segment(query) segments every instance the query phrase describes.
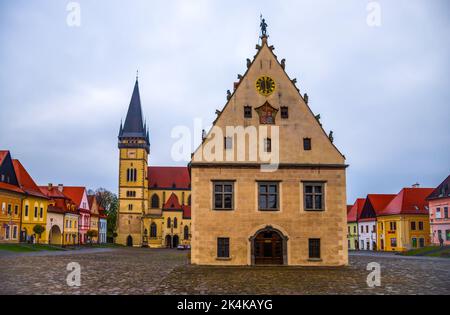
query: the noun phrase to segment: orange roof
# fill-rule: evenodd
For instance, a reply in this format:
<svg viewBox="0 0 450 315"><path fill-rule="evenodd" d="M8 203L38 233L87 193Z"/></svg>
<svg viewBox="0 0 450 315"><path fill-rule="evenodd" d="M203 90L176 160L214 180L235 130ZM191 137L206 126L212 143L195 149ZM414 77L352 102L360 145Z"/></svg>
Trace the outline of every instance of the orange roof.
<svg viewBox="0 0 450 315"><path fill-rule="evenodd" d="M0 183L0 189L5 190L6 190L19 193L26 193L23 190L16 186L7 183L1 182Z"/></svg>
<svg viewBox="0 0 450 315"><path fill-rule="evenodd" d="M8 155L9 151L5 150L0 150L0 164L1 166L6 156Z"/></svg>
<svg viewBox="0 0 450 315"><path fill-rule="evenodd" d="M72 199L77 206L81 208L81 204L83 196L85 192L85 187L76 187L64 186L63 189L63 193L71 199Z"/></svg>
<svg viewBox="0 0 450 315"><path fill-rule="evenodd" d="M428 203L425 199L433 192L434 188L404 188L385 208L379 215L388 215L411 214L419 214L428 215L429 213L428 207Z"/></svg>
<svg viewBox="0 0 450 315"><path fill-rule="evenodd" d="M369 194L367 197L365 202L361 211L358 215L358 221L371 221L376 219L378 215L382 212L389 202L397 196L394 194Z"/></svg>
<svg viewBox="0 0 450 315"><path fill-rule="evenodd" d="M167 201L163 206L163 210L182 210L182 208L177 197L173 192Z"/></svg>
<svg viewBox="0 0 450 315"><path fill-rule="evenodd" d="M14 159L13 164L15 172L20 188L28 194L34 196L48 199L45 194L44 195L32 178L26 170L19 160Z"/></svg>
<svg viewBox="0 0 450 315"><path fill-rule="evenodd" d="M187 167L148 167L148 182L149 188L170 189L175 189L190 190L190 178L189 171Z"/></svg>
<svg viewBox="0 0 450 315"><path fill-rule="evenodd" d="M52 198L56 198L69 199L66 195L57 188L59 187L54 187L54 186L49 189L49 187L47 186L39 186L40 189L47 197Z"/></svg>
<svg viewBox="0 0 450 315"><path fill-rule="evenodd" d="M347 222L357 222L360 215L366 199L362 198L358 198L353 206L349 206L351 207L349 212L347 214Z"/></svg>

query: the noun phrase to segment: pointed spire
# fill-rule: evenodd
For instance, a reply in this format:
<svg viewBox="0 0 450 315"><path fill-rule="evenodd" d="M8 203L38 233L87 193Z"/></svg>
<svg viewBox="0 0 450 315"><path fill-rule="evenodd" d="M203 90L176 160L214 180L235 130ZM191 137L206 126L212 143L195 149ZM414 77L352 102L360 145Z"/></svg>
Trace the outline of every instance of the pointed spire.
<svg viewBox="0 0 450 315"><path fill-rule="evenodd" d="M121 120L119 132L119 137L121 137L123 132L123 122L121 118Z"/></svg>
<svg viewBox="0 0 450 315"><path fill-rule="evenodd" d="M143 119L139 88L138 79L137 77L136 80L132 96L127 115L123 129L122 135L125 137L140 137L145 138L145 131L143 123Z"/></svg>

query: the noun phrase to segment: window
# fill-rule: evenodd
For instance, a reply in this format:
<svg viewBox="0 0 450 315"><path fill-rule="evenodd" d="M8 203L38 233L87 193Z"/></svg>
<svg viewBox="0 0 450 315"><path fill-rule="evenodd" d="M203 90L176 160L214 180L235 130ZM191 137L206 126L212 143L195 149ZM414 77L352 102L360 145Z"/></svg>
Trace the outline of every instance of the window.
<svg viewBox="0 0 450 315"><path fill-rule="evenodd" d="M391 241L391 247L395 248L396 246L397 248L397 239L396 238L392 238Z"/></svg>
<svg viewBox="0 0 450 315"><path fill-rule="evenodd" d="M4 213L6 209L6 204L4 201L2 204L2 213Z"/></svg>
<svg viewBox="0 0 450 315"><path fill-rule="evenodd" d="M269 153L273 152L272 151L272 145L271 140L270 138L266 138L264 141L264 152Z"/></svg>
<svg viewBox="0 0 450 315"><path fill-rule="evenodd" d="M370 226L366 225L366 233L369 233L369 227Z"/></svg>
<svg viewBox="0 0 450 315"><path fill-rule="evenodd" d="M230 257L229 244L229 238L218 238L217 249L217 257L220 258L228 258Z"/></svg>
<svg viewBox="0 0 450 315"><path fill-rule="evenodd" d="M131 211L133 210L133 205L131 204L128 205L128 210Z"/></svg>
<svg viewBox="0 0 450 315"><path fill-rule="evenodd" d="M136 182L137 180L137 169L135 168L131 169L127 169L127 181L130 182Z"/></svg>
<svg viewBox="0 0 450 315"><path fill-rule="evenodd" d="M7 208L8 210L7 209L7 214L10 215L12 214L12 208L11 204L8 204Z"/></svg>
<svg viewBox="0 0 450 315"><path fill-rule="evenodd" d="M450 241L450 230L446 230L446 240L449 241Z"/></svg>
<svg viewBox="0 0 450 315"><path fill-rule="evenodd" d="M384 229L384 225L381 221L380 226L381 231L385 230Z"/></svg>
<svg viewBox="0 0 450 315"><path fill-rule="evenodd" d="M358 233L357 232L357 227L355 225L354 227L353 231L354 229L354 234Z"/></svg>
<svg viewBox="0 0 450 315"><path fill-rule="evenodd" d="M321 257L320 239L309 239L309 258L312 259L320 259Z"/></svg>
<svg viewBox="0 0 450 315"><path fill-rule="evenodd" d="M250 106L245 106L244 109L244 118L252 118L252 107Z"/></svg>
<svg viewBox="0 0 450 315"><path fill-rule="evenodd" d="M178 226L178 221L176 217L175 217L173 222L174 228L177 228Z"/></svg>
<svg viewBox="0 0 450 315"><path fill-rule="evenodd" d="M288 119L289 117L289 112L288 107L281 107L281 118L284 119Z"/></svg>
<svg viewBox="0 0 450 315"><path fill-rule="evenodd" d="M419 230L422 231L424 230L424 222L419 222Z"/></svg>
<svg viewBox="0 0 450 315"><path fill-rule="evenodd" d="M160 207L160 205L159 196L157 194L153 194L151 200L151 207L154 209L156 209Z"/></svg>
<svg viewBox="0 0 450 315"><path fill-rule="evenodd" d="M397 230L396 227L396 222L390 222L390 231L396 231Z"/></svg>
<svg viewBox="0 0 450 315"><path fill-rule="evenodd" d="M10 227L11 226L7 225L5 227L5 239L7 239L7 241L10 237Z"/></svg>
<svg viewBox="0 0 450 315"><path fill-rule="evenodd" d="M38 216L38 207L35 207L34 210L34 217L37 218Z"/></svg>
<svg viewBox="0 0 450 315"><path fill-rule="evenodd" d="M214 182L213 187L214 185L214 210L233 210L234 204L234 182Z"/></svg>
<svg viewBox="0 0 450 315"><path fill-rule="evenodd" d="M153 222L150 227L150 237L152 238L156 238L157 236L157 227L156 223Z"/></svg>
<svg viewBox="0 0 450 315"><path fill-rule="evenodd" d="M13 234L12 239L17 239L17 233L18 229L17 231L17 226L14 226L13 229Z"/></svg>
<svg viewBox="0 0 450 315"><path fill-rule="evenodd" d="M184 228L184 240L189 240L189 227L186 225Z"/></svg>
<svg viewBox="0 0 450 315"><path fill-rule="evenodd" d="M18 215L18 205L15 205L14 210L14 214L17 215Z"/></svg>
<svg viewBox="0 0 450 315"><path fill-rule="evenodd" d="M438 208L436 208L436 216L435 214L436 219L441 219L441 210L438 206Z"/></svg>
<svg viewBox="0 0 450 315"><path fill-rule="evenodd" d="M167 220L167 228L171 228L172 222L171 224L171 219L170 216Z"/></svg>
<svg viewBox="0 0 450 315"><path fill-rule="evenodd" d="M325 210L324 199L324 183L304 183L304 207L306 211L321 211Z"/></svg>
<svg viewBox="0 0 450 315"><path fill-rule="evenodd" d="M40 211L40 218L43 218L43 209L41 206Z"/></svg>
<svg viewBox="0 0 450 315"><path fill-rule="evenodd" d="M304 150L307 151L313 150L312 149L312 142L310 138L304 138L303 141Z"/></svg>
<svg viewBox="0 0 450 315"><path fill-rule="evenodd" d="M231 150L233 145L233 138L231 137L225 137L224 140L224 146L225 150Z"/></svg>
<svg viewBox="0 0 450 315"><path fill-rule="evenodd" d="M260 182L259 185L259 210L268 211L279 210L279 183L264 182Z"/></svg>
<svg viewBox="0 0 450 315"><path fill-rule="evenodd" d="M411 222L411 230L415 231L416 229L416 222Z"/></svg>
<svg viewBox="0 0 450 315"><path fill-rule="evenodd" d="M29 213L29 206L27 205L25 205L25 217L28 217Z"/></svg>
<svg viewBox="0 0 450 315"><path fill-rule="evenodd" d="M136 191L127 191L127 193L126 193L128 198L135 198L136 196Z"/></svg>
<svg viewBox="0 0 450 315"><path fill-rule="evenodd" d="M448 219L449 218L448 213L448 207L444 207L444 218Z"/></svg>
<svg viewBox="0 0 450 315"><path fill-rule="evenodd" d="M372 228L372 233L376 233L376 225L373 225Z"/></svg>
<svg viewBox="0 0 450 315"><path fill-rule="evenodd" d="M420 238L419 240L419 244L420 248L426 247L425 246L425 242L424 238Z"/></svg>
<svg viewBox="0 0 450 315"><path fill-rule="evenodd" d="M189 195L188 198L188 206L191 206L191 195Z"/></svg>

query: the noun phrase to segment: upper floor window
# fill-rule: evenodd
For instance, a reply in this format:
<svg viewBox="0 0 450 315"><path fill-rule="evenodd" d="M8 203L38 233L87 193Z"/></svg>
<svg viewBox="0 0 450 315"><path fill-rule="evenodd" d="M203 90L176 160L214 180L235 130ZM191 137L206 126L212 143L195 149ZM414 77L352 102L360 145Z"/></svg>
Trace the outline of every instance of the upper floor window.
<svg viewBox="0 0 450 315"><path fill-rule="evenodd" d="M128 198L135 198L136 196L136 191L127 191L127 193L126 193Z"/></svg>
<svg viewBox="0 0 450 315"><path fill-rule="evenodd" d="M448 212L448 207L444 207L444 218L448 219L449 218L448 214L449 210Z"/></svg>
<svg viewBox="0 0 450 315"><path fill-rule="evenodd" d="M40 218L43 218L43 209L41 206L40 211Z"/></svg>
<svg viewBox="0 0 450 315"><path fill-rule="evenodd" d="M213 182L214 196L214 210L232 210L234 206L234 182Z"/></svg>
<svg viewBox="0 0 450 315"><path fill-rule="evenodd" d="M390 222L390 231L396 231L397 229L397 227L396 222Z"/></svg>
<svg viewBox="0 0 450 315"><path fill-rule="evenodd" d="M167 220L167 228L171 228L172 222L170 216Z"/></svg>
<svg viewBox="0 0 450 315"><path fill-rule="evenodd" d="M288 107L281 107L281 118L284 119L288 119L289 117L289 111Z"/></svg>
<svg viewBox="0 0 450 315"><path fill-rule="evenodd" d="M424 230L424 222L420 221L419 224L419 230L422 231Z"/></svg>
<svg viewBox="0 0 450 315"><path fill-rule="evenodd" d="M7 210L8 208L7 213L9 215L13 214L12 213L12 208L11 204L8 204Z"/></svg>
<svg viewBox="0 0 450 315"><path fill-rule="evenodd" d="M259 210L266 211L275 211L279 210L279 183L275 182L259 182L258 185L259 199L258 197L259 203Z"/></svg>
<svg viewBox="0 0 450 315"><path fill-rule="evenodd" d="M28 217L29 215L29 206L27 205L25 205L25 217Z"/></svg>
<svg viewBox="0 0 450 315"><path fill-rule="evenodd" d="M435 215L436 219L441 219L441 208L437 207L439 208L436 208L436 214Z"/></svg>
<svg viewBox="0 0 450 315"><path fill-rule="evenodd" d="M252 118L252 107L250 106L245 106L244 109L244 118Z"/></svg>
<svg viewBox="0 0 450 315"><path fill-rule="evenodd" d="M34 217L37 218L38 216L38 207L35 207L34 210Z"/></svg>
<svg viewBox="0 0 450 315"><path fill-rule="evenodd" d="M133 204L129 204L128 206L128 210L131 211L133 210Z"/></svg>
<svg viewBox="0 0 450 315"><path fill-rule="evenodd" d="M312 142L310 138L304 138L303 141L304 150L307 151L313 150L312 149Z"/></svg>
<svg viewBox="0 0 450 315"><path fill-rule="evenodd" d="M307 211L321 211L325 210L325 193L324 189L325 187L324 183L316 183L304 182L304 209Z"/></svg>
<svg viewBox="0 0 450 315"><path fill-rule="evenodd" d="M416 222L411 222L411 230L414 230L412 231L416 230Z"/></svg>
<svg viewBox="0 0 450 315"><path fill-rule="evenodd" d="M176 228L178 227L178 221L176 217L175 217L173 221L173 225L175 229Z"/></svg>
<svg viewBox="0 0 450 315"><path fill-rule="evenodd" d="M159 196L157 194L153 194L151 200L151 207L154 209L156 209L160 207L160 205Z"/></svg>
<svg viewBox="0 0 450 315"><path fill-rule="evenodd" d="M131 168L133 169L127 169L127 182L136 182L137 180L137 169L135 168Z"/></svg>
<svg viewBox="0 0 450 315"><path fill-rule="evenodd" d="M17 215L18 215L18 205L15 205L14 210L14 214Z"/></svg>

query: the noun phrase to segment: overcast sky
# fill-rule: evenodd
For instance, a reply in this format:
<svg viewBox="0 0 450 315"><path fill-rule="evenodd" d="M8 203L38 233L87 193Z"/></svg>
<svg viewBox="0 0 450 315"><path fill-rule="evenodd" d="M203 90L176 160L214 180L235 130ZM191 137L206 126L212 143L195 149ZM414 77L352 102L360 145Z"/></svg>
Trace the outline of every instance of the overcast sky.
<svg viewBox="0 0 450 315"><path fill-rule="evenodd" d="M260 13L266 16L271 41L279 58L287 58L287 74L298 79L300 90L309 94L311 110L322 116L323 128L334 131L336 145L346 155L348 164L348 201L373 193L394 193L417 182L426 187L435 187L450 173L450 2L422 0L375 1L381 6L381 27L370 27L367 23L369 0L325 1L206 0L142 1L80 0L81 27L70 27L67 23L67 1L44 0L0 1L0 149L9 149L14 158L19 158L39 184L85 185L90 188L104 187L117 192L118 164L117 135L121 119L125 117L138 68L143 110L150 128L151 148L150 165L183 165L171 159L171 131L174 126L185 125L193 128L193 119L201 118L207 128L215 117L215 110L224 107L227 89L232 89L237 74L246 71L246 58L253 58L258 40Z"/></svg>

